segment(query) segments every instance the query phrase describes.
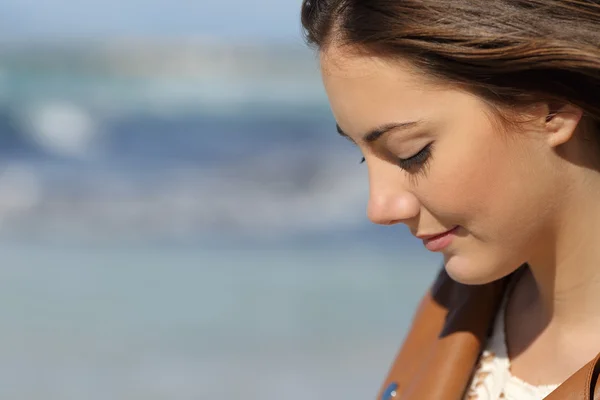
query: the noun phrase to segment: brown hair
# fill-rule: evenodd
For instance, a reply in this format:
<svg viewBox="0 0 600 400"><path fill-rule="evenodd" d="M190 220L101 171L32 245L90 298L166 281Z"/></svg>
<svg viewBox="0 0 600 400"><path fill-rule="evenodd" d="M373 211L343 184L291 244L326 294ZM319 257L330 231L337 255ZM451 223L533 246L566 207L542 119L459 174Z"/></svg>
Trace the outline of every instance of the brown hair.
<svg viewBox="0 0 600 400"><path fill-rule="evenodd" d="M582 109L586 118L599 130L600 126L600 0L302 0L302 23L307 42L322 49L331 44L346 45L384 57L404 57L429 76L467 87L495 105L511 108L531 104L541 100L575 104Z"/></svg>

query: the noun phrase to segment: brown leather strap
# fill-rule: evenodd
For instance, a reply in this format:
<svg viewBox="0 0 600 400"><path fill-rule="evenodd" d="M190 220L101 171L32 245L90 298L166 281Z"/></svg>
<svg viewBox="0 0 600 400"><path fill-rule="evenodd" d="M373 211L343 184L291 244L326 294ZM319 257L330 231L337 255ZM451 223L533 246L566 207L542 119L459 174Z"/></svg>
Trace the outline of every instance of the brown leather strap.
<svg viewBox="0 0 600 400"><path fill-rule="evenodd" d="M393 388L391 400L461 400L468 385L476 362L510 280L516 281L519 274L487 285L469 286L456 283L442 270L433 286L422 300L405 341L394 362L377 400L379 400L386 388ZM584 366L546 398L546 400L600 400L600 353L596 358Z"/></svg>
<svg viewBox="0 0 600 400"><path fill-rule="evenodd" d="M420 400L424 399L449 400L460 400L463 395L499 304L506 284L505 280L486 285L470 286L457 283L442 269L430 291L422 300L407 337L394 363L378 397L391 384L395 382L398 386L394 400Z"/></svg>
<svg viewBox="0 0 600 400"><path fill-rule="evenodd" d="M545 400L600 400L600 384L599 380L600 360L600 353L594 359L584 366L574 374L549 395Z"/></svg>
<svg viewBox="0 0 600 400"><path fill-rule="evenodd" d="M596 400L600 400L600 364L600 354L599 354L587 365L589 369L587 375L586 386L588 387L589 395L590 399Z"/></svg>

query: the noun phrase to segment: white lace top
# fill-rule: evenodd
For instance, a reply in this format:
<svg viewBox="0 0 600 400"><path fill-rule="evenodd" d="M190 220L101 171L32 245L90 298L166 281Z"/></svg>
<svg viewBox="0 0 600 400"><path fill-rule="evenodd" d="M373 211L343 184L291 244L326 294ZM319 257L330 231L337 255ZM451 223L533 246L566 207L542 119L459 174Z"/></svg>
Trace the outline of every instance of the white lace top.
<svg viewBox="0 0 600 400"><path fill-rule="evenodd" d="M476 368L471 384L465 395L464 400L497 400L501 399L516 400L539 400L543 399L556 389L558 385L534 386L512 375L510 371L510 361L508 357L505 336L504 318L508 296L505 296L495 320L494 329Z"/></svg>

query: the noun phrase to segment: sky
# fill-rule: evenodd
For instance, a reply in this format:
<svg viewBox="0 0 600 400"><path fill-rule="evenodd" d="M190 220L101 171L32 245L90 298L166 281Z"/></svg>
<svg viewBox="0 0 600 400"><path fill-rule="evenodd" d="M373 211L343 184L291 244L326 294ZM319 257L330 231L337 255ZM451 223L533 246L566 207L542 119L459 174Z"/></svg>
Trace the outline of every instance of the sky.
<svg viewBox="0 0 600 400"><path fill-rule="evenodd" d="M0 37L4 39L38 40L51 39L96 39L122 37L174 37L189 36L231 40L288 41L300 40L300 0L98 0L0 0Z"/></svg>

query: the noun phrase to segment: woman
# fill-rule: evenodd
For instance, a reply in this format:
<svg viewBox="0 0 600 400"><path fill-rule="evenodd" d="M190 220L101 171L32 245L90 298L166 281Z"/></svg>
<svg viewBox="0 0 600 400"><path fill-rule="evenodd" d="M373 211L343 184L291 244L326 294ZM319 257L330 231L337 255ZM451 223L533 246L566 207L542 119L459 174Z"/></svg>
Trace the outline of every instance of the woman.
<svg viewBox="0 0 600 400"><path fill-rule="evenodd" d="M420 305L409 332L378 398L387 399L599 399L600 387L596 390L600 339L600 1L587 0L303 0L302 21L308 42L318 47L323 81L339 131L361 149L369 171L370 189L368 216L373 222L388 225L402 223L430 250L442 253L445 266Z"/></svg>

